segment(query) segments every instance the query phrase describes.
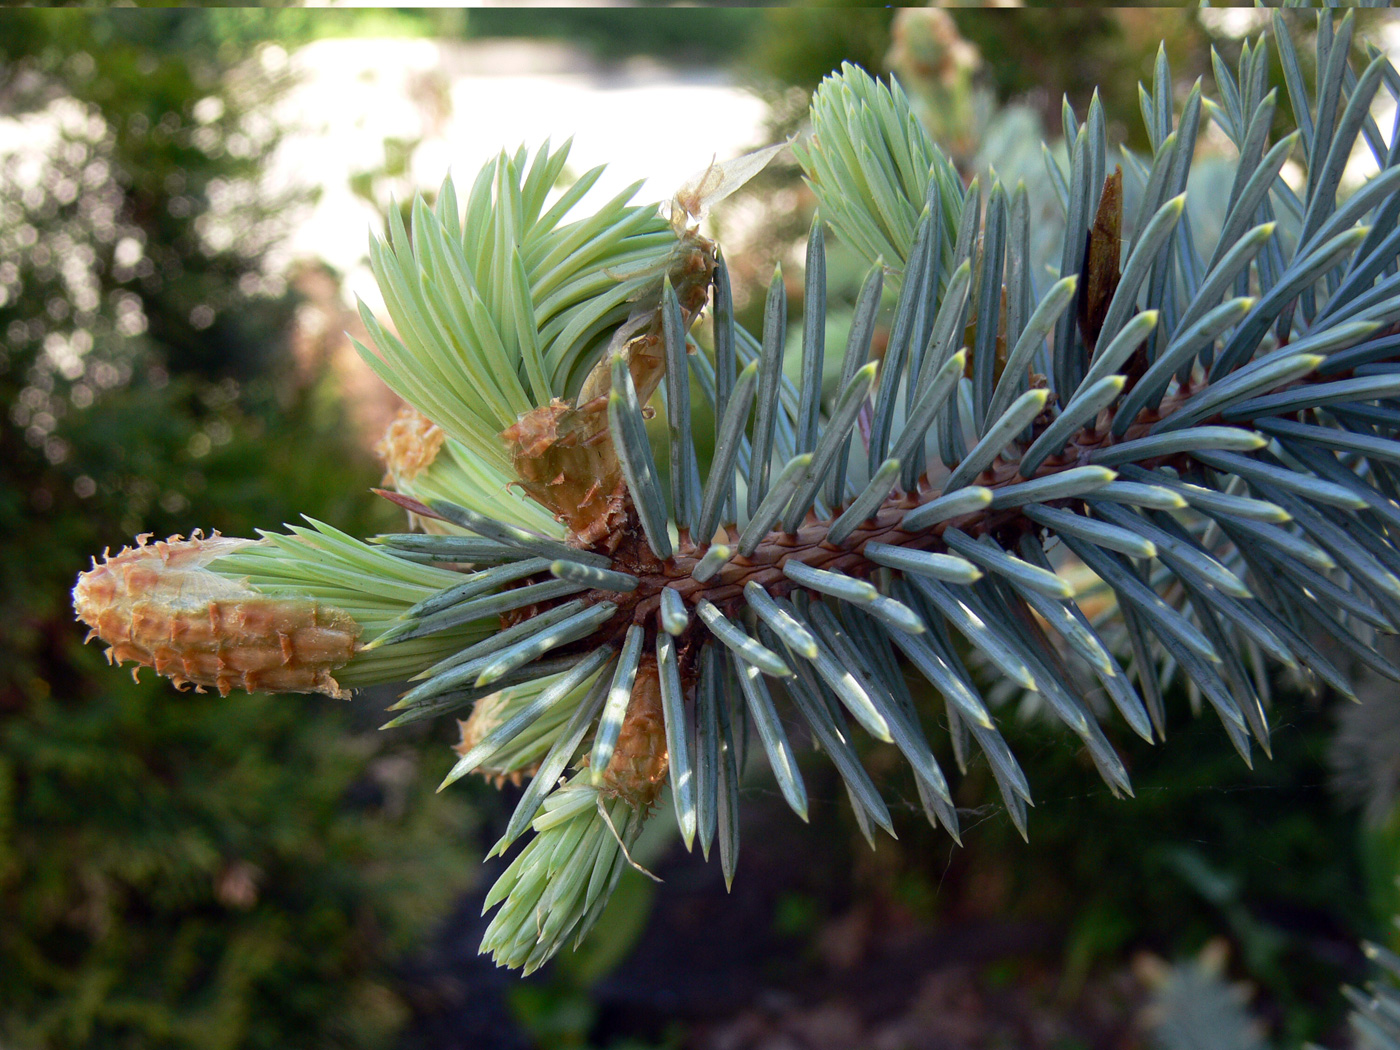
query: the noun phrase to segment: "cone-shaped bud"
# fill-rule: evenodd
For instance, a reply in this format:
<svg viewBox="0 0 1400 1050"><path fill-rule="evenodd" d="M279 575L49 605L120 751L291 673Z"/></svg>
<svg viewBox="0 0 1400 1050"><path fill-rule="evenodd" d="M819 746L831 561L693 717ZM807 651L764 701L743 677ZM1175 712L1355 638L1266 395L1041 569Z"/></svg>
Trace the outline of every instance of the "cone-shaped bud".
<svg viewBox="0 0 1400 1050"><path fill-rule="evenodd" d="M270 597L205 568L213 560L254 544L252 540L195 534L187 540L177 536L150 544L148 535L80 575L73 592L75 612L108 647L107 658L120 664L129 659L141 666L150 666L182 689L212 687L224 695L236 688L252 692L316 692L339 698L347 695L331 674L352 659L361 628L349 614L309 599Z"/></svg>

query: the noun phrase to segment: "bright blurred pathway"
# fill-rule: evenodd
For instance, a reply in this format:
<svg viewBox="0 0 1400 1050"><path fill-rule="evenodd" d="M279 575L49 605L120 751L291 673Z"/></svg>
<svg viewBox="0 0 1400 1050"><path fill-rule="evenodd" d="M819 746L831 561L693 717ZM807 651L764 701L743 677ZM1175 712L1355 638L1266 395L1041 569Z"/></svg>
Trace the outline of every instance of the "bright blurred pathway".
<svg viewBox="0 0 1400 1050"><path fill-rule="evenodd" d="M409 176L395 189L435 188L449 169L460 184L470 184L480 166L502 149L514 151L522 142L532 149L549 136L556 145L573 135L569 166L576 175L602 162L610 166L593 191L601 201L640 179L647 179L635 201L664 200L715 157L729 158L763 143L766 106L757 96L735 85L725 72L707 69L671 69L643 59L607 66L570 47L535 41L456 42L424 39L325 39L287 55L274 47L263 53L270 67L286 64L302 78L277 116L291 127L267 176L273 186L293 181L318 187L322 196L310 215L295 228L286 250L290 256L317 256L347 276L347 290L377 308L381 303L364 260L369 231L380 224L374 209L350 190L351 176L383 165L386 138L423 141L413 154Z"/></svg>

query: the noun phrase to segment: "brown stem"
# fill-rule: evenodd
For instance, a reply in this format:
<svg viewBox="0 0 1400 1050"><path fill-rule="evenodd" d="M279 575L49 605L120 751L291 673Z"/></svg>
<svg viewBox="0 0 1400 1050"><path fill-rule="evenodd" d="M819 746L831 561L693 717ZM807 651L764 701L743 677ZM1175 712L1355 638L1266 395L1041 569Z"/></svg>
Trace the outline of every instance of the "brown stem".
<svg viewBox="0 0 1400 1050"><path fill-rule="evenodd" d="M571 647L583 651L601 643L618 644L629 625L638 624L654 635L662 590L673 589L693 608L702 598L732 612L741 602L744 585L753 580L774 596L785 596L794 586L783 571L789 560L854 576L867 576L879 567L864 554L866 545L875 541L914 550L943 549L942 534L950 526L976 536L992 533L1009 542L1032 525L1014 508L969 513L916 532L905 531L901 524L907 512L943 494L924 476L915 492L894 492L873 515L837 546L825 540L830 523L810 513L795 533L770 532L749 556L736 556L707 581L695 580L692 571L711 543L698 541L683 530L674 556L663 563L651 552L629 499L624 501L625 519L595 549L610 555L615 569L639 577L633 592L589 591L578 597L590 603L610 601L618 605L617 613L593 635ZM1143 436L1153 424L1173 411L1199 388L1189 387L1168 398L1155 410L1144 410L1121 439L1111 435L1112 412L1103 413L1095 426L1080 433L1059 455L1046 459L1031 477L1046 477L1086 463L1092 451ZM1019 463L998 460L975 481L994 490L1029 479L1019 475ZM682 671L693 665L697 627L681 638ZM531 606L506 614L502 626L514 625L541 613L546 606ZM1146 466L1186 459L1181 455L1146 462ZM724 531L732 536L738 531L731 526Z"/></svg>

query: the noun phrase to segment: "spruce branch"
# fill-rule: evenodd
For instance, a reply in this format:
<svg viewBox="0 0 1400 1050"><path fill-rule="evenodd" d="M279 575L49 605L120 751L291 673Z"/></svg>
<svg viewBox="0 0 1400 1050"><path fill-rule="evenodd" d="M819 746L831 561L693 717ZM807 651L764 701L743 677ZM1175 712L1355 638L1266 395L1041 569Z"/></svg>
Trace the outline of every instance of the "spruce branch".
<svg viewBox="0 0 1400 1050"><path fill-rule="evenodd" d="M1270 660L1346 694L1350 659L1400 680L1372 637L1400 630L1400 287L1393 271L1400 253L1400 127L1386 139L1365 114L1375 93L1400 93L1400 77L1378 56L1356 77L1334 43L1312 100L1288 73L1297 132L1269 145L1278 96L1263 91L1262 37L1232 71L1217 62L1218 104L1192 89L1178 118L1165 54L1142 100L1153 150L1137 215L1125 222L1119 172L1108 173L1105 119L1096 97L1083 121L1064 104L1069 170L1051 169L1067 213L1057 276L1042 289L1026 252L1024 191L987 177L965 187L898 90L847 66L817 89L801 160L826 224L869 261L836 391L822 402L825 231L816 223L809 239L800 369L785 373L785 285L774 277L761 334L736 324L724 261L690 226L710 196L730 190L759 160L715 166L673 202L671 221L617 197L591 218L563 222L595 177L592 172L546 209L563 151L497 158L460 205L450 184L372 250L397 336L366 316L379 353L366 359L419 410L386 443L394 499L426 530L358 541L318 524L256 541L225 541L177 612L150 556L123 554L79 580L79 612L114 651L201 685L264 685L221 669L236 647L219 629L232 602L292 603L338 625L351 644L314 662L292 643L290 687L413 679L390 726L471 708L451 781L469 773L533 779L499 847L536 830L488 900L498 910L484 944L502 964L533 969L595 922L641 825L667 785L686 846L718 844L727 881L739 856L738 781L746 753L762 754L790 808L806 820L809 802L786 720L804 724L839 770L862 828L893 830L890 814L860 760L856 731L895 745L913 769L928 820L960 835L952 792L930 743L931 714L903 677L912 667L940 697L959 769L976 746L989 761L1011 821L1025 834L1031 790L980 684L988 672L1031 694L1082 743L1111 792L1131 796L1133 787L1098 713L1149 740L1163 737L1168 667L1206 702L1245 761L1271 745L1259 670ZM1193 222L1190 160L1203 118L1217 120L1240 154L1220 229ZM214 624L204 655L173 668L185 638L136 645L151 594L168 622ZM1339 199L1338 167L1362 136L1384 163L1363 188ZM663 484L644 422L663 381L669 484ZM702 474L688 407L702 402L719 424L713 460ZM869 360L885 284L897 293L883 359ZM713 285L713 352L689 335ZM1300 196L1279 175L1294 153L1308 173ZM269 620L266 635L238 644L275 654L282 636ZM1280 21L1274 24L1287 71L1298 65Z"/></svg>

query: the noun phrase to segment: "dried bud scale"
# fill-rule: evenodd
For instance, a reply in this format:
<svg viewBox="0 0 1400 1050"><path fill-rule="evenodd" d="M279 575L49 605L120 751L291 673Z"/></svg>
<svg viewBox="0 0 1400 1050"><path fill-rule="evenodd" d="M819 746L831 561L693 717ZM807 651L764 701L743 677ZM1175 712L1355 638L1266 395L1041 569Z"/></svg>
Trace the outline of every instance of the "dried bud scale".
<svg viewBox="0 0 1400 1050"><path fill-rule="evenodd" d="M767 157L707 170L664 217L617 201L578 223L545 199L567 150L492 163L461 213L451 182L371 252L398 335L365 316L378 351L365 359L421 413L400 418L383 445L397 501L432 535L391 534L366 545L323 526L231 545L204 574L246 596L302 603L366 633L344 651L344 682L414 680L392 725L469 709L450 781L471 771L514 780L538 771L500 848L529 825L537 831L487 900L501 905L483 945L504 964L532 969L595 921L643 820L669 782L685 841L718 839L727 878L738 850L737 775L751 724L785 799L806 818L806 794L780 712L796 713L838 767L863 827L889 827L889 813L850 744L850 721L900 749L915 771L929 818L957 834L957 816L900 661L942 694L960 765L974 744L986 755L1011 818L1024 833L1029 787L971 670L991 669L1028 692L1080 739L1111 791L1132 794L1126 772L1086 697L1102 689L1128 728L1150 739L1163 729L1159 668L1169 661L1206 699L1243 757L1269 746L1269 725L1244 663L1259 653L1344 690L1339 653L1400 679L1366 642L1373 630L1400 631L1400 399L1396 239L1382 231L1400 206L1400 149L1391 141L1380 176L1339 202L1335 169L1350 143L1306 142L1307 189L1300 198L1274 177L1296 142L1245 141L1274 102L1232 89L1208 112L1194 90L1176 119L1167 96L1144 107L1154 148L1134 225L1124 223L1122 174L1107 174L1103 114L1095 101L1082 128L1067 105L1070 170L1054 172L1066 228L1058 282L1043 288L1029 244L1023 190L964 183L918 123L901 91L848 66L820 86L800 159L829 226L871 263L834 400L820 402L826 302L812 273L798 379L784 372L783 284L775 280L762 334L734 324L726 270L689 222ZM1213 256L1198 255L1187 177L1199 123L1209 116L1243 156ZM106 575L80 585L82 613L183 589L180 565L136 578L120 601ZM1373 96L1400 83L1376 57L1327 134L1360 137ZM151 639L159 617L98 628L118 649L199 682ZM665 380L671 470L663 488L643 409ZM718 424L711 470L701 475L685 405L704 400ZM883 283L899 293L881 363L868 363ZM687 337L715 280L714 353L692 351ZM1337 108L1343 73L1335 62L1317 104ZM1295 243L1276 238L1277 209L1298 218ZM819 277L825 240L817 224L807 258ZM312 670L295 640L283 676ZM1100 583L1082 602L1071 580Z"/></svg>
<svg viewBox="0 0 1400 1050"><path fill-rule="evenodd" d="M503 723L509 702L508 694L504 691L498 691L480 699L473 706L471 714L466 720L457 720L461 739L452 749L460 756L465 756ZM538 761L510 768L482 766L476 771L499 787L508 782L519 787L524 777L533 777L538 768Z"/></svg>
<svg viewBox="0 0 1400 1050"><path fill-rule="evenodd" d="M384 463L385 473L382 484L402 490L412 491L412 482L435 462L447 437L444 431L411 405L403 405L373 449ZM432 519L425 519L410 515L410 527L428 532L448 531Z"/></svg>
<svg viewBox="0 0 1400 1050"><path fill-rule="evenodd" d="M374 449L386 465L385 484L400 485L411 482L435 461L446 438L444 431L411 405L403 405Z"/></svg>
<svg viewBox="0 0 1400 1050"><path fill-rule="evenodd" d="M621 800L643 813L648 812L660 795L666 781L668 761L661 701L660 678L655 657L648 654L642 658L630 696L630 701L611 760L597 782L600 793L604 798Z"/></svg>

